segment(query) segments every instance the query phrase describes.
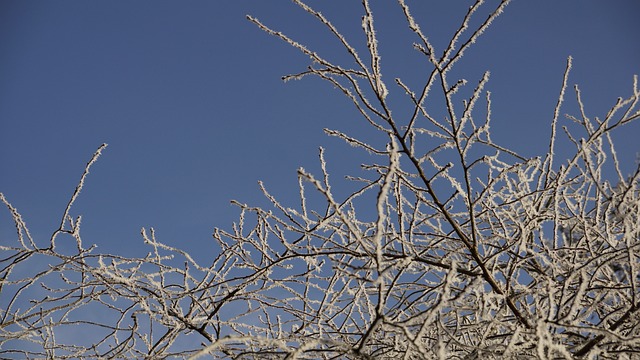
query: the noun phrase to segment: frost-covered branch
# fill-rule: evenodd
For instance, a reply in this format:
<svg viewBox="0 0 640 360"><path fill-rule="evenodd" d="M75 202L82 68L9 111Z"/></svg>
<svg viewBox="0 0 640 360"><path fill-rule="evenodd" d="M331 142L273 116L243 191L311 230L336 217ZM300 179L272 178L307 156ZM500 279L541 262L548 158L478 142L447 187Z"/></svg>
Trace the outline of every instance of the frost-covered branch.
<svg viewBox="0 0 640 360"><path fill-rule="evenodd" d="M568 98L571 58L564 73L559 99L552 115L548 153L530 159L492 141L490 127L492 114L488 72L478 75L473 88L463 97L468 80L453 78L452 68L509 3L502 0L476 28L470 27L484 1L474 3L444 49L436 49L404 0L398 6L417 42L413 46L429 68L416 90L394 74L394 69L383 62L384 49L375 30L376 4L363 0L361 43L349 39L320 12L298 0L296 4L322 25L352 62L342 65L250 17L259 28L291 45L312 61L306 69L284 80L318 76L339 90L363 118L358 120L381 134L379 143L335 130L324 130L364 154L365 163L345 180L334 180L328 169L331 162L320 149L320 174L298 169L298 201L286 205L261 182L259 187L271 205L264 208L233 202L241 215L231 227L215 229L212 239L217 252L211 263L201 264L184 251L157 240L153 229L142 229L141 240L150 249L146 256L137 258L98 253L96 247L83 248L79 218L71 218L72 206L103 146L88 163L48 247L38 247L19 211L0 193L17 229L15 243L3 246L0 262L0 357L53 358L137 358L200 357L258 359L348 358L353 359L401 358L524 359L634 357L640 350L639 308L640 304L640 164L628 175L622 170L613 135L638 119L640 92L635 77L629 98L620 98L601 119L586 112L579 87L574 87L578 113L560 117ZM65 254L55 247L55 237L63 232L74 237L78 245L73 254ZM574 146L571 153L563 155L557 150L560 144ZM429 101L435 97L442 106L435 111ZM395 111L394 106L404 106L410 111ZM342 187L353 190L340 197Z"/></svg>

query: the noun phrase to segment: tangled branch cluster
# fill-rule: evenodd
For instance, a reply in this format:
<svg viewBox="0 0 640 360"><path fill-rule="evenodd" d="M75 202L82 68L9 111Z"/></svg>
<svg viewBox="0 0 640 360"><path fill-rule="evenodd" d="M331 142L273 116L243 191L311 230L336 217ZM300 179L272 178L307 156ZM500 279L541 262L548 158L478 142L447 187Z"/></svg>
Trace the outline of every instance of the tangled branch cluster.
<svg viewBox="0 0 640 360"><path fill-rule="evenodd" d="M635 77L631 97L619 100L602 120L586 115L578 87L574 90L580 113L564 125L560 115L572 62L569 58L551 128L548 154L529 159L493 142L490 135L491 97L485 89L490 74L485 73L467 99L459 95L467 81L450 78L451 71L465 52L510 2L502 1L479 27L470 30L470 20L484 1L473 4L445 50L437 52L403 0L399 2L408 26L417 39L414 46L431 68L421 88L415 89L396 78L392 87L383 75L370 1L364 0L362 24L367 52L361 55L328 19L299 0L295 2L324 25L351 57L352 66L340 66L252 17L248 20L306 54L313 63L303 72L288 76L284 80L317 76L334 85L356 108L366 122L388 140L382 144L369 143L333 129L325 132L376 156L379 162L363 165L366 176L348 178L359 188L344 198L335 197L322 149L320 153L321 174L317 177L303 169L298 170L300 204L291 209L261 188L274 207L270 210L237 203L241 217L229 232L218 228L212 236L220 252L210 264L199 264L187 253L157 241L152 229L141 233L151 252L143 259L97 253L93 247L84 247L80 234L80 218L71 218L70 209L104 144L91 159L56 231L44 247L33 239L17 210L0 193L0 200L9 208L17 228L17 244L3 247L0 272L0 356L57 358L102 357L133 358L206 357L253 358L453 359L530 358L603 359L635 356L640 350L640 261L640 212L639 165L630 176L622 173L611 134L639 118L640 91ZM56 250L56 238L63 234L76 238L77 252L66 255ZM389 97L404 97L410 117L395 117ZM557 156L556 147L561 140L574 146L569 157ZM439 95L445 102L429 101ZM80 342L73 334L86 334Z"/></svg>

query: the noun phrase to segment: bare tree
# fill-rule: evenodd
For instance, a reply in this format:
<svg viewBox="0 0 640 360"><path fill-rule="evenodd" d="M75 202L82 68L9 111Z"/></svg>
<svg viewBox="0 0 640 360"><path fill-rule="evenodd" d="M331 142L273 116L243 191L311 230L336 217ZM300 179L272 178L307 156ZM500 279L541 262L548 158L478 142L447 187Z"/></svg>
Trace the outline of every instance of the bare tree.
<svg viewBox="0 0 640 360"><path fill-rule="evenodd" d="M350 55L351 66L339 65L250 16L248 20L309 56L312 64L303 72L286 76L285 80L317 76L341 91L360 113L362 124L380 133L385 140L375 144L329 128L325 132L376 156L376 162L362 166L364 175L346 179L358 188L343 199L335 196L322 149L318 176L299 168L299 203L294 207L281 203L261 187L274 208L264 209L236 202L241 215L230 231L216 229L213 238L219 250L217 257L207 264L199 264L187 253L157 241L152 230L142 230L142 238L151 250L145 258L135 258L97 253L94 247L85 247L80 234L81 217L73 218L70 210L103 146L91 158L54 234L44 245L32 237L18 211L0 194L17 227L17 240L14 246L3 246L0 273L0 357L57 358L107 357L126 358L208 357L251 358L455 359L528 358L634 358L640 356L640 292L639 263L640 166L630 175L622 173L611 134L640 117L637 76L629 98L619 98L603 119L586 115L578 87L573 87L580 114L560 117L572 62L569 58L551 123L548 153L529 159L495 143L490 136L491 96L485 89L490 74L484 73L466 99L461 95L467 81L451 77L451 70L509 3L503 0L476 29L469 26L482 1L472 5L445 50L436 50L403 0L398 3L429 70L420 88L411 88L400 79L383 77L373 16L368 0L362 1L366 53L359 53L327 18L301 1L293 1L320 22ZM396 117L388 98L391 91L404 98L409 117ZM57 238L70 235L78 244L75 253L65 254L56 248ZM573 144L573 154L562 157L555 152L559 142Z"/></svg>

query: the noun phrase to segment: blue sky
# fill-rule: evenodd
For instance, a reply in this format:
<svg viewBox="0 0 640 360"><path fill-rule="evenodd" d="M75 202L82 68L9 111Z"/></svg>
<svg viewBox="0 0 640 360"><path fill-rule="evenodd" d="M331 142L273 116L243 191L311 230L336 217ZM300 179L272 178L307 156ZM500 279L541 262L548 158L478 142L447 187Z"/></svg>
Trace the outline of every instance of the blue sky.
<svg viewBox="0 0 640 360"><path fill-rule="evenodd" d="M249 13L331 58L344 59L337 43L309 16L288 0L164 1L33 1L5 0L0 3L0 191L20 211L39 243L44 245L56 226L89 157L103 141L110 145L93 169L72 214L82 214L84 243L98 243L100 250L133 256L141 247L140 227L154 227L160 240L206 257L214 249L207 246L214 227L229 228L238 213L228 200L264 205L256 182L262 179L273 194L294 206L297 167L317 170L317 147L326 146L329 165L337 182L343 174L358 173L354 166L364 161L358 152L321 132L325 126L357 134L366 127L347 101L327 84L311 79L283 84L280 76L304 70L309 60L274 37L267 36L244 18ZM492 73L488 88L492 93L494 140L529 156L544 154L548 141L549 126L568 54L575 58L570 83L580 85L590 114L602 117L619 96L630 96L633 74L640 74L640 48L638 44L640 4L635 0L597 1L515 0L460 63L460 70L472 87L486 69ZM421 58L410 49L414 40L407 30L395 1L372 1L375 22L380 28L383 68L389 82L396 76L420 81ZM469 1L407 1L422 27L440 50L461 19ZM363 41L360 29L361 6L358 1L311 1L355 43ZM622 159L631 165L640 149L637 142L638 125L619 134ZM13 241L13 227L7 210L0 211L0 245Z"/></svg>

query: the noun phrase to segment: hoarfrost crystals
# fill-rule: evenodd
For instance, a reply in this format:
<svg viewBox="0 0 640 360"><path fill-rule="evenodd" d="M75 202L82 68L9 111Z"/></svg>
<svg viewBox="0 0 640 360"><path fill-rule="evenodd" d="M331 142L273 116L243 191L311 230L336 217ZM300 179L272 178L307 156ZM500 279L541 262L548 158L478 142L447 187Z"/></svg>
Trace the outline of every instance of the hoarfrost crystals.
<svg viewBox="0 0 640 360"><path fill-rule="evenodd" d="M492 141L490 134L491 98L485 90L490 73L468 75L478 83L467 98L466 80L449 80L450 71L510 1L501 1L481 24L473 28L482 0L471 7L446 48L438 54L403 0L398 3L426 67L419 70L424 82L414 89L398 78L399 95L390 102L381 69L378 39L369 0L362 1L363 58L324 15L300 1L293 2L318 21L348 54L350 64L338 65L284 34L249 17L259 28L291 45L311 60L309 68L284 80L318 76L343 93L362 117L361 123L377 133L355 131L356 136L335 130L324 130L353 147L347 156L362 156L362 167L346 175L347 182L329 173L332 153L320 148L318 172L298 169L297 200L284 202L258 184L269 206L257 207L233 201L240 219L227 229L215 228L205 263L199 263L191 255L156 238L154 228L140 230L141 241L150 251L142 257L96 253L96 247L83 248L79 217L72 216L73 205L104 145L89 160L57 228L47 244L33 238L17 209L0 193L16 227L15 242L0 247L4 253L0 268L0 357L59 358L317 358L392 359L610 358L632 356L640 352L638 322L638 261L640 217L640 165L631 175L623 174L611 134L638 119L640 96L635 78L631 97L619 99L603 119L589 116L576 86L577 116L560 117L572 59L568 61L553 119L546 157L527 158ZM60 252L54 240L61 235L72 235L78 247L71 255ZM68 341L68 328L82 333L84 338ZM558 156L560 145L574 150L565 159Z"/></svg>

